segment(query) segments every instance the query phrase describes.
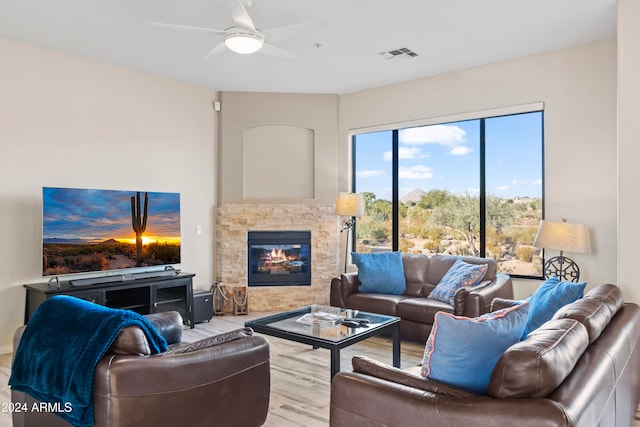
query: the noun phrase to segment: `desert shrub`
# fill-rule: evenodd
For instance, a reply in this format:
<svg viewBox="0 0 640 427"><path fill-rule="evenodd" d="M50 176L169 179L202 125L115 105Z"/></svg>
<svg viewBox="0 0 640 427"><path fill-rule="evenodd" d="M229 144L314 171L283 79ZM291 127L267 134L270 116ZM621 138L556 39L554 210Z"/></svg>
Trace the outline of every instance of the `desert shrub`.
<svg viewBox="0 0 640 427"><path fill-rule="evenodd" d="M531 262L533 260L533 256L535 251L535 248L531 246L519 246L516 250L516 258L521 261L527 262Z"/></svg>
<svg viewBox="0 0 640 427"><path fill-rule="evenodd" d="M399 251L405 253L411 253L413 248L413 244L410 240L405 238L401 238L399 242Z"/></svg>
<svg viewBox="0 0 640 427"><path fill-rule="evenodd" d="M358 238L363 239L368 239L377 240L384 239L389 237L391 232L389 222L384 222L378 221L372 218L367 217L363 217L358 221L357 226L357 232Z"/></svg>
<svg viewBox="0 0 640 427"><path fill-rule="evenodd" d="M436 253L438 253L440 249L438 242L432 240L428 240L423 244L423 248L429 251Z"/></svg>

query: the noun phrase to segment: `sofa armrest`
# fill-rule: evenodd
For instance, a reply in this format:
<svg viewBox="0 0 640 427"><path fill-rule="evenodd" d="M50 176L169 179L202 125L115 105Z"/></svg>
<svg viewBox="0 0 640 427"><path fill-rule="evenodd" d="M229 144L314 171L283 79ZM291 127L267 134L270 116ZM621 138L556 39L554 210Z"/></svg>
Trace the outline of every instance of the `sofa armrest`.
<svg viewBox="0 0 640 427"><path fill-rule="evenodd" d="M347 308L347 301L349 296L358 292L359 281L357 273L348 273L344 274L341 274L340 277L333 278L331 282L330 295L330 304L331 306Z"/></svg>
<svg viewBox="0 0 640 427"><path fill-rule="evenodd" d="M422 390L360 373L350 372L340 372L334 377L331 386L330 427L349 427L357 425L372 425L404 427L428 424L428 420L437 420L437 425L467 427L476 425L502 427L509 425L516 425L520 427L559 426L567 426L567 417L556 403L548 399L491 399L483 396L462 398L449 396Z"/></svg>
<svg viewBox="0 0 640 427"><path fill-rule="evenodd" d="M491 308L491 304L494 298L513 299L513 287L511 277L506 274L497 274L495 280L485 286L476 288L469 291L466 297L463 315L469 317L476 317L484 314L490 312Z"/></svg>

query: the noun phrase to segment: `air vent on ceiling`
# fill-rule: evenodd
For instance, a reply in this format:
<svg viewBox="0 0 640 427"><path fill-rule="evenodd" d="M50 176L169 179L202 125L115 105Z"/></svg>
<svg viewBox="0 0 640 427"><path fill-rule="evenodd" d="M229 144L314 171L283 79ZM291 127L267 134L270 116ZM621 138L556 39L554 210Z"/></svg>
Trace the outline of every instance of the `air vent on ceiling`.
<svg viewBox="0 0 640 427"><path fill-rule="evenodd" d="M407 47L401 47L403 48L392 49L387 51L379 52L379 56L380 55L385 59L390 59L411 58L416 57L419 55Z"/></svg>

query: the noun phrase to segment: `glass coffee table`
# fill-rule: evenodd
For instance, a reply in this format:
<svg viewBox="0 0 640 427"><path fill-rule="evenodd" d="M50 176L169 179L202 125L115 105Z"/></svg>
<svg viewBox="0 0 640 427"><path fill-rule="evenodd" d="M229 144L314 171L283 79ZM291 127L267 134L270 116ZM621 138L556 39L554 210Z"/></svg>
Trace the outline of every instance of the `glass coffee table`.
<svg viewBox="0 0 640 427"><path fill-rule="evenodd" d="M330 350L331 358L331 379L340 369L340 350L351 345L372 337L387 333L391 335L393 344L392 354L394 367L400 367L400 318L396 317L334 307L315 305L311 305L245 322L245 326L252 328L255 332L310 345L316 348L325 348ZM359 326L345 326L341 322L350 319L359 322L364 322Z"/></svg>

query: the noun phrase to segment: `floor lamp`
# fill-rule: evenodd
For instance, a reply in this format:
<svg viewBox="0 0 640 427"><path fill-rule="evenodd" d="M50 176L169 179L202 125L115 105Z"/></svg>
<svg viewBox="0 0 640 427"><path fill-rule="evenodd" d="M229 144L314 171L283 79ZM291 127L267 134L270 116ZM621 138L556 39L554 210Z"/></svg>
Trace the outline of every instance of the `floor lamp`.
<svg viewBox="0 0 640 427"><path fill-rule="evenodd" d="M347 273L347 263L349 239L349 231L355 226L355 217L360 217L364 215L364 207L362 195L358 193L352 193L340 192L337 199L336 206L336 215L345 217L343 221L341 232L347 231L345 247L344 272Z"/></svg>
<svg viewBox="0 0 640 427"><path fill-rule="evenodd" d="M571 259L563 255L563 251L578 253L586 253L590 252L590 241L588 229L585 225L568 223L565 218L560 222L542 221L535 239L533 246L540 248L556 250L560 250L560 255L547 260L544 265L543 270L545 279L555 276L562 280L567 281L578 282L580 275L580 270L576 263Z"/></svg>

